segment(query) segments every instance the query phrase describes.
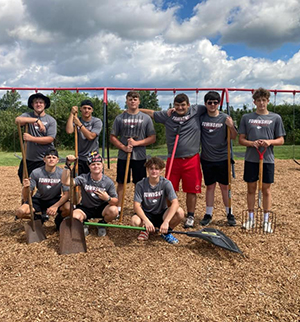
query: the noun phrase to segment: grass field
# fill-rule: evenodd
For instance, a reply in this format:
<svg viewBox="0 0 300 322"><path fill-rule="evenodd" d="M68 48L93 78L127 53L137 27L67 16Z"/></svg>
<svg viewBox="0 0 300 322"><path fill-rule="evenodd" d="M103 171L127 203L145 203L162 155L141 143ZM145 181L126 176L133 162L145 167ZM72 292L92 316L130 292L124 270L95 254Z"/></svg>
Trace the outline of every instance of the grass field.
<svg viewBox="0 0 300 322"><path fill-rule="evenodd" d="M294 146L284 145L282 146L274 147L275 155L275 159L281 159L286 160L295 158L296 160L300 160L300 146ZM21 156L21 152L0 152L0 166L15 166L19 164ZM163 156L167 156L167 149L165 145L153 148L151 147L147 149L147 155L156 156L154 155ZM235 159L243 159L243 155L246 148L242 146L233 146L234 156ZM60 158L65 158L69 154L74 154L74 151L70 150L59 150L59 154ZM111 158L116 158L117 156L118 150L114 149L110 149L109 153ZM107 157L107 152L105 152L105 157Z"/></svg>

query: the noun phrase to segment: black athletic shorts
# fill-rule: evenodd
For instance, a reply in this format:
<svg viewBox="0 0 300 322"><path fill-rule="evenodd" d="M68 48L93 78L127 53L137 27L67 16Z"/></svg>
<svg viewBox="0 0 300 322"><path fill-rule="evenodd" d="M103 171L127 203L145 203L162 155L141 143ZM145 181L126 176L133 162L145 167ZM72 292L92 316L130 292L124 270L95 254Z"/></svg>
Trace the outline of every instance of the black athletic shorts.
<svg viewBox="0 0 300 322"><path fill-rule="evenodd" d="M228 185L228 164L227 160L224 161L212 162L201 159L202 170L204 177L205 185L208 186L213 184L217 182L224 185Z"/></svg>
<svg viewBox="0 0 300 322"><path fill-rule="evenodd" d="M259 177L259 163L245 161L244 166L244 178L243 176L244 181L249 182L249 183L258 181ZM263 183L265 183L269 184L274 182L274 164L272 163L264 163L263 166Z"/></svg>
<svg viewBox="0 0 300 322"><path fill-rule="evenodd" d="M89 173L90 171L90 169L88 165L87 161L86 161L79 159L78 162L78 175L85 174Z"/></svg>
<svg viewBox="0 0 300 322"><path fill-rule="evenodd" d="M108 202L104 202L104 203L100 205L102 206L89 208L84 206L80 204L76 206L76 209L79 209L83 211L87 217L87 219L98 218L103 218L102 213L104 209L108 204Z"/></svg>
<svg viewBox="0 0 300 322"><path fill-rule="evenodd" d="M147 160L130 160L130 164L129 166L127 183L131 182L130 181L131 172L132 170L132 182L135 184L147 176L146 171L146 169L144 165L146 161ZM126 160L124 160L118 159L117 164L117 180L116 178L117 183L124 183L125 172L126 168Z"/></svg>
<svg viewBox="0 0 300 322"><path fill-rule="evenodd" d="M146 212L145 213L146 217L151 221L155 228L160 228L161 224L162 226L163 221L163 217L165 213L168 208L167 208L160 213L158 214L154 214Z"/></svg>
<svg viewBox="0 0 300 322"><path fill-rule="evenodd" d="M34 161L26 160L27 170L28 170L28 174L30 177L31 172L35 169L39 168L45 165L44 161L42 160L38 161ZM21 160L18 171L18 175L21 183L22 183L23 177L23 161Z"/></svg>
<svg viewBox="0 0 300 322"><path fill-rule="evenodd" d="M40 213L45 213L47 209L51 207L53 205L60 200L61 197L59 195L58 197L47 200L43 200L40 198L36 198L34 195L32 198L33 207L36 213L42 212ZM29 203L27 202L26 202L27 204Z"/></svg>

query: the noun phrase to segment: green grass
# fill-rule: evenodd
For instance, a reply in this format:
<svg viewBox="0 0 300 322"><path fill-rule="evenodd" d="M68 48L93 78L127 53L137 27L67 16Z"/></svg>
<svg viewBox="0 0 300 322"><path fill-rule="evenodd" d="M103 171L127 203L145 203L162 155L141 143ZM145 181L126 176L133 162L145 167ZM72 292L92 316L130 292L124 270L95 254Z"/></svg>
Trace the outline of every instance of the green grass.
<svg viewBox="0 0 300 322"><path fill-rule="evenodd" d="M295 155L295 159L300 160L300 146L294 146L285 145L281 146L275 147L274 146L275 158L280 159L292 159ZM0 152L0 166L17 166L20 162L21 152L13 153L15 152ZM156 156L154 155L163 156L167 156L167 149L165 145L164 146L160 146L153 148L150 146L147 150L147 155ZM64 158L70 154L74 154L74 151L70 150L59 150L59 154L60 158ZM245 153L246 148L242 146L234 146L233 149L234 153ZM118 151L115 149L110 149L110 158L116 158ZM243 159L243 156L235 155L234 156L235 159ZM105 155L107 158L107 151ZM19 158L14 155L16 154Z"/></svg>

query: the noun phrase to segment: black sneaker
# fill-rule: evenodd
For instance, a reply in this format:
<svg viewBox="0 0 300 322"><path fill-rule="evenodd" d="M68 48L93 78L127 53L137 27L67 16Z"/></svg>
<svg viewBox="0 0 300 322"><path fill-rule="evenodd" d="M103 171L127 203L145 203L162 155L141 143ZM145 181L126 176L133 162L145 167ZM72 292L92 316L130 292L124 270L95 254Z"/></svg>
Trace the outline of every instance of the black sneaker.
<svg viewBox="0 0 300 322"><path fill-rule="evenodd" d="M206 226L209 225L212 220L212 216L208 214L205 214L203 218L200 222L200 223L202 226Z"/></svg>
<svg viewBox="0 0 300 322"><path fill-rule="evenodd" d="M233 214L229 214L228 213L227 218L228 225L233 226L237 225L236 224L236 221L234 216Z"/></svg>

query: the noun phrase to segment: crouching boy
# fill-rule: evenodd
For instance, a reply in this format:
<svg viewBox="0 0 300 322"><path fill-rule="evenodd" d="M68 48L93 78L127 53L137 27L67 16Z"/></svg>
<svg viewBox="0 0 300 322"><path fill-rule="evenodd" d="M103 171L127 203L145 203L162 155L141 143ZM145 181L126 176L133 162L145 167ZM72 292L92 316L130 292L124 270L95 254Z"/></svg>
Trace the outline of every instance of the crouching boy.
<svg viewBox="0 0 300 322"><path fill-rule="evenodd" d="M138 240L148 240L149 234L155 232L155 228L159 228L162 238L170 244L174 244L178 243L178 239L173 236L170 231L176 227L184 218L184 211L179 205L177 197L171 182L160 175L165 166L164 161L157 157L153 157L146 162L145 166L149 177L143 179L136 184L134 199L134 210L136 214L132 217L131 222L133 226L144 226L147 230L141 232L138 237ZM167 207L167 199L170 203L170 208Z"/></svg>
<svg viewBox="0 0 300 322"><path fill-rule="evenodd" d="M82 198L80 204L78 204L73 212L73 217L81 221L82 222L88 219L95 218L100 218L100 223L107 223L115 219L118 214L118 210L117 206L118 202L118 198L113 181L107 176L103 174L103 161L101 155L96 151L89 153L88 162L90 172L87 174L82 174L74 179L74 186L80 186ZM62 177L63 184L70 185L70 172L68 169L64 169ZM68 166L76 160L75 156L70 155L65 159ZM105 227L98 227L98 236L106 236L106 231ZM85 235L88 235L88 227L84 227Z"/></svg>

